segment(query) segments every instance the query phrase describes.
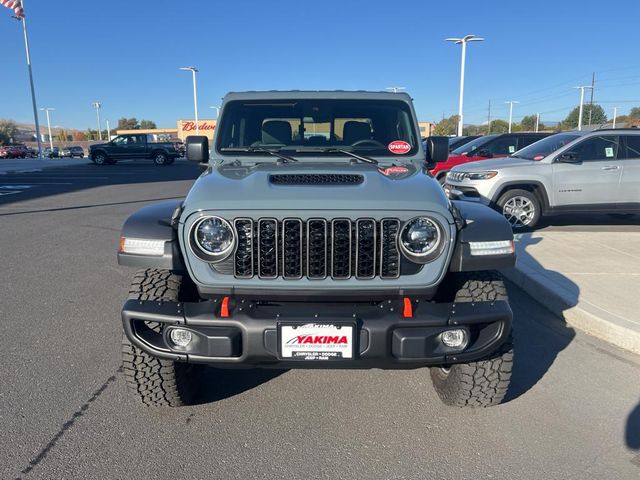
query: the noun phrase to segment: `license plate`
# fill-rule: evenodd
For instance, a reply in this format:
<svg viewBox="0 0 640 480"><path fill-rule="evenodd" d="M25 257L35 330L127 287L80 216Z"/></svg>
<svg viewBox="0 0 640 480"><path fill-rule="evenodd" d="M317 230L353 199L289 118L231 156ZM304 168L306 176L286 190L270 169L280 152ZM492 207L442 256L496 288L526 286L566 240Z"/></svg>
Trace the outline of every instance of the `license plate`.
<svg viewBox="0 0 640 480"><path fill-rule="evenodd" d="M353 359L353 347L354 325L348 324L313 323L301 324L279 324L279 335L280 357L284 359L297 360L324 361Z"/></svg>

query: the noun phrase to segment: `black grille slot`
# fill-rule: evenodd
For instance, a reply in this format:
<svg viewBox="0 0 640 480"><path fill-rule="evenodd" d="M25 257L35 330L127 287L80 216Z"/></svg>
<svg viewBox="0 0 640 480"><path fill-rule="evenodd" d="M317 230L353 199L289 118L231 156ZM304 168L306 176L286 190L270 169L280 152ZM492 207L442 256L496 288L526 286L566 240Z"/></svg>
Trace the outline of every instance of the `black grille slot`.
<svg viewBox="0 0 640 480"><path fill-rule="evenodd" d="M249 278L253 276L253 228L253 220L249 219L235 219L235 227L237 235L237 247L234 258L234 273L236 277L243 278Z"/></svg>
<svg viewBox="0 0 640 480"><path fill-rule="evenodd" d="M362 175L356 174L274 174L269 176L269 179L272 184L279 185L354 185L361 184L364 179Z"/></svg>
<svg viewBox="0 0 640 480"><path fill-rule="evenodd" d="M282 239L283 277L291 279L302 277L303 247L303 222L299 219L284 219L282 226Z"/></svg>
<svg viewBox="0 0 640 480"><path fill-rule="evenodd" d="M381 233L380 274L381 278L398 278L400 271L400 254L398 250L397 242L400 226L400 221L393 219L383 219L380 224Z"/></svg>
<svg viewBox="0 0 640 480"><path fill-rule="evenodd" d="M351 277L351 242L352 234L351 221L347 219L337 219L332 221L332 257L331 261L332 267L332 277L338 279Z"/></svg>
<svg viewBox="0 0 640 480"><path fill-rule="evenodd" d="M376 244L376 222L372 219L359 219L356 223L356 278L373 278L375 274Z"/></svg>
<svg viewBox="0 0 640 480"><path fill-rule="evenodd" d="M325 278L327 274L327 221L323 219L310 219L307 223L307 276L310 278Z"/></svg>
<svg viewBox="0 0 640 480"><path fill-rule="evenodd" d="M278 276L278 222L274 219L261 219L258 224L258 275L262 278L274 278Z"/></svg>

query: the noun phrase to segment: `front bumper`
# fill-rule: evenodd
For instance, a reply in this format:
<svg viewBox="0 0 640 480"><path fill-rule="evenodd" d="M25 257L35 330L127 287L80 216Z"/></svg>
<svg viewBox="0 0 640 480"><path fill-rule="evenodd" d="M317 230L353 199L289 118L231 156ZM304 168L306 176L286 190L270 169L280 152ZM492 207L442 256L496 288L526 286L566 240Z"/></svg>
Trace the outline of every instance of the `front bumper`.
<svg viewBox="0 0 640 480"><path fill-rule="evenodd" d="M254 302L241 298L231 299L228 317L222 318L221 298L195 303L183 303L128 300L121 311L125 334L134 345L156 357L177 361L212 364L221 367L329 368L371 368L400 369L471 362L486 357L498 349L511 333L512 312L507 301L467 303L437 303L412 300L411 317L405 318L406 310L402 297L373 304L350 303ZM278 345L278 327L280 323L292 324L327 323L350 324L354 326L354 341L353 358L329 361L281 360ZM464 328L470 338L467 347L461 351L447 347L439 341L440 332L453 328ZM176 347L168 338L169 326L180 326L191 331L195 339L192 346L184 348ZM164 325L161 333L149 328L146 322L157 322Z"/></svg>

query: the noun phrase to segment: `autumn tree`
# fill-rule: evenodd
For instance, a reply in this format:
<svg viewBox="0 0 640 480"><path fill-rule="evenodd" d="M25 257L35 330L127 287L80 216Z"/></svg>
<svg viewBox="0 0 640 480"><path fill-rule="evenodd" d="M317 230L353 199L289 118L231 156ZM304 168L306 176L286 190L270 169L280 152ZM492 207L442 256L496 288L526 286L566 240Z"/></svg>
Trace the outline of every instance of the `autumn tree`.
<svg viewBox="0 0 640 480"><path fill-rule="evenodd" d="M0 119L0 144L9 143L19 132L16 123L11 120L4 119Z"/></svg>
<svg viewBox="0 0 640 480"><path fill-rule="evenodd" d="M123 118L125 117L118 119L118 123L117 130L131 130L140 129L140 124L136 118Z"/></svg>
<svg viewBox="0 0 640 480"><path fill-rule="evenodd" d="M157 127L155 122L148 120L143 120L145 119L141 120L139 125L141 129L156 129Z"/></svg>
<svg viewBox="0 0 640 480"><path fill-rule="evenodd" d="M455 135L457 131L458 119L458 115L454 115L444 119L437 123L434 129L433 134L438 136L447 135Z"/></svg>
<svg viewBox="0 0 640 480"><path fill-rule="evenodd" d="M87 135L85 132L77 131L73 133L73 140L76 141L86 141L87 139Z"/></svg>

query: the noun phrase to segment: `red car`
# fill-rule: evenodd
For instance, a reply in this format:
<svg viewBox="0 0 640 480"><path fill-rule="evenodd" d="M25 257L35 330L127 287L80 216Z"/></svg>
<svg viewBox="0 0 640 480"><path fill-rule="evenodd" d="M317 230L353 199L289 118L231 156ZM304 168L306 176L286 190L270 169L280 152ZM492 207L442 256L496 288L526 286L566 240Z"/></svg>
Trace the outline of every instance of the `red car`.
<svg viewBox="0 0 640 480"><path fill-rule="evenodd" d="M551 134L549 133L509 133L505 134L487 135L478 138L452 151L449 156L447 161L439 163L429 172L442 184L444 184L446 173L455 166L465 163L493 158L506 157L527 146Z"/></svg>

